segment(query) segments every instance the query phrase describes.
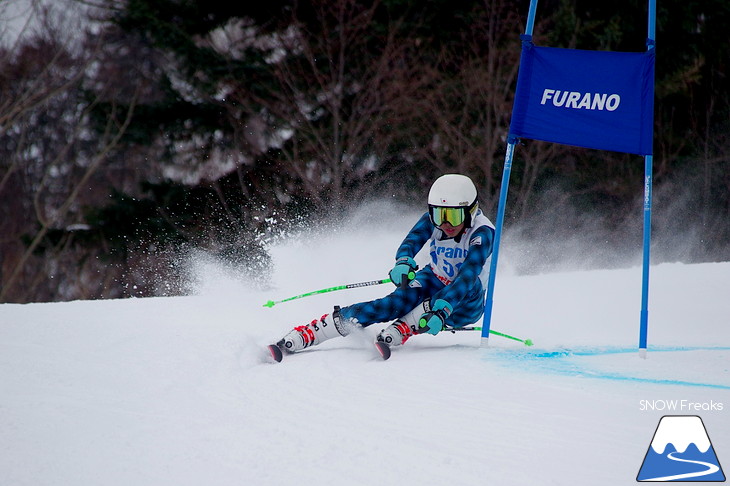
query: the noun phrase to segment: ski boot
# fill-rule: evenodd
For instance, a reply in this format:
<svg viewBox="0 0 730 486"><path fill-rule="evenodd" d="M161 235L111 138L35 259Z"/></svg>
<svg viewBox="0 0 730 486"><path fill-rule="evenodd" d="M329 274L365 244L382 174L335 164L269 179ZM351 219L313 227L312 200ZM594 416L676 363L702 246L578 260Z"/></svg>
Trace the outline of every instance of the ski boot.
<svg viewBox="0 0 730 486"><path fill-rule="evenodd" d="M377 335L376 339L375 346L383 359L386 360L390 357L391 352L390 347L404 344L409 338L415 334L412 328L406 322L400 321L395 321Z"/></svg>
<svg viewBox="0 0 730 486"><path fill-rule="evenodd" d="M318 319L312 320L309 324L301 326L297 326L274 345L269 345L269 350L274 360L278 362L282 360L283 356L282 351L289 353L294 353L319 344L334 337L345 336L349 334L349 328L343 324L339 311L339 306L336 306L331 314L326 314Z"/></svg>
<svg viewBox="0 0 730 486"><path fill-rule="evenodd" d="M395 321L377 335L376 340L379 342L383 342L390 346L396 346L404 344L409 338L415 334L414 332L408 324L402 321Z"/></svg>

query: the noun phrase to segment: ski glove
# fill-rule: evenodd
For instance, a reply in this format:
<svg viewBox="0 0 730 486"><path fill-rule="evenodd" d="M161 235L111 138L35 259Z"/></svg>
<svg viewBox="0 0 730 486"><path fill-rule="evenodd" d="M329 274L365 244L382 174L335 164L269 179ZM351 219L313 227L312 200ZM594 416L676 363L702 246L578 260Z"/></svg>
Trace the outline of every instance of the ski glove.
<svg viewBox="0 0 730 486"><path fill-rule="evenodd" d="M427 333L435 335L442 330L446 319L449 317L453 310L452 306L446 301L442 299L437 299L431 306L431 310L423 314L419 319L417 333Z"/></svg>
<svg viewBox="0 0 730 486"><path fill-rule="evenodd" d="M396 287L406 287L415 277L418 267L415 261L410 257L402 257L397 260L395 265L389 273L389 278Z"/></svg>

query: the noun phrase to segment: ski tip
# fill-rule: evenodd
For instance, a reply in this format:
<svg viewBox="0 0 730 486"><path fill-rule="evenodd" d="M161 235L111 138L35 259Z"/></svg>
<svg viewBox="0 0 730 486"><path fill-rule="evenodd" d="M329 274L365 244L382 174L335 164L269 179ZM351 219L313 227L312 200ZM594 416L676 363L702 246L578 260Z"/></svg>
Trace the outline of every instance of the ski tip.
<svg viewBox="0 0 730 486"><path fill-rule="evenodd" d="M381 356L383 360L388 360L391 355L391 350L389 346L383 342L378 341L374 343L377 350Z"/></svg>
<svg viewBox="0 0 730 486"><path fill-rule="evenodd" d="M268 345L268 350L273 360L277 362L281 362L283 358L283 354L281 349L276 345L274 344L270 344L272 345Z"/></svg>

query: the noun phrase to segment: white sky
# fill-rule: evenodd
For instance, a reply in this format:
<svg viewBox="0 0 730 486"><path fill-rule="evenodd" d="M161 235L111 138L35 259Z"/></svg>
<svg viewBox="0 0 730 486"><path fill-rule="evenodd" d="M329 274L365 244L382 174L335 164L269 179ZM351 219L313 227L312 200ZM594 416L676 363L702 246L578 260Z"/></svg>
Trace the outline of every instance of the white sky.
<svg viewBox="0 0 730 486"><path fill-rule="evenodd" d="M7 47L12 46L17 40L20 35L28 35L40 26L37 21L38 13L45 7L52 7L55 11L64 13L66 19L79 19L84 6L73 0L0 0L0 45Z"/></svg>

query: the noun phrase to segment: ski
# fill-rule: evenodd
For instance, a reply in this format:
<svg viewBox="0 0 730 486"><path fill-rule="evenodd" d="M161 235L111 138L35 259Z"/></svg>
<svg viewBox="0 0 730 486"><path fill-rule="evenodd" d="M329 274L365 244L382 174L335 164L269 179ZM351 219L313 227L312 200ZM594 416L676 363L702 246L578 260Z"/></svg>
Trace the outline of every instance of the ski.
<svg viewBox="0 0 730 486"><path fill-rule="evenodd" d="M274 344L272 344L267 346L268 351L272 359L277 363L283 361L283 353L280 347ZM391 351L390 347L386 344L382 342L375 342L374 344L376 349L383 360L389 359L391 355Z"/></svg>
<svg viewBox="0 0 730 486"><path fill-rule="evenodd" d="M267 346L267 348L271 356L274 361L279 362L281 362L283 358L283 354L281 349L277 345L273 344Z"/></svg>
<svg viewBox="0 0 730 486"><path fill-rule="evenodd" d="M388 360L391 355L391 350L389 346L385 343L380 341L376 341L374 344L377 350L381 356L383 360Z"/></svg>

